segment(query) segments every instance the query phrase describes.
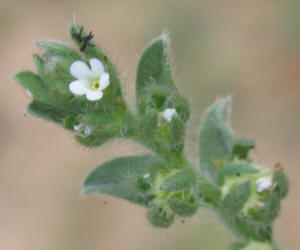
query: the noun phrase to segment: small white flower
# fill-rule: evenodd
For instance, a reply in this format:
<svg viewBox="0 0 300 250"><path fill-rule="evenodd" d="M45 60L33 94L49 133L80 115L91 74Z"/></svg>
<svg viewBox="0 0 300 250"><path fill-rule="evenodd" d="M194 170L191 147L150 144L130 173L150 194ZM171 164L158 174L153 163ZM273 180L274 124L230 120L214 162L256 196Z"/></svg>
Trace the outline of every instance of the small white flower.
<svg viewBox="0 0 300 250"><path fill-rule="evenodd" d="M92 128L88 126L86 126L84 130L84 134L88 136L92 134Z"/></svg>
<svg viewBox="0 0 300 250"><path fill-rule="evenodd" d="M265 190L270 189L270 188L272 185L272 179L269 175L268 177L264 177L260 178L256 181L256 186L257 192L261 192Z"/></svg>
<svg viewBox="0 0 300 250"><path fill-rule="evenodd" d="M86 95L86 98L91 101L96 101L101 99L103 95L103 90L108 87L109 83L110 83L109 78L109 74L105 70L103 65L101 61L95 58L89 59L90 69L85 62L81 61L76 61L72 64L70 68L70 72L73 77L77 78L77 80L73 81L69 84L69 88L72 93L79 96Z"/></svg>
<svg viewBox="0 0 300 250"><path fill-rule="evenodd" d="M92 128L83 124L79 123L81 124L76 125L75 124L73 128L76 133L81 134L88 136L91 135L92 131Z"/></svg>
<svg viewBox="0 0 300 250"><path fill-rule="evenodd" d="M169 108L165 109L163 113L163 117L167 122L171 122L172 118L177 116L177 113L175 108Z"/></svg>
<svg viewBox="0 0 300 250"><path fill-rule="evenodd" d="M145 174L144 174L143 178L146 179L150 177L150 175L151 174L147 173Z"/></svg>

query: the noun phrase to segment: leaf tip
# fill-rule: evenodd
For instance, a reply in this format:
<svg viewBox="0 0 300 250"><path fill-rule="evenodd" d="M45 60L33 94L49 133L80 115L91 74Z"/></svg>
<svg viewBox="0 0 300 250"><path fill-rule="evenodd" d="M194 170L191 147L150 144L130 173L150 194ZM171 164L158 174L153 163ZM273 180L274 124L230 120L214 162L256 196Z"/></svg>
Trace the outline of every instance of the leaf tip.
<svg viewBox="0 0 300 250"><path fill-rule="evenodd" d="M19 83L20 83L20 77L23 73L24 72L20 72L13 75L14 82L15 81Z"/></svg>
<svg viewBox="0 0 300 250"><path fill-rule="evenodd" d="M84 181L83 180L82 186L80 191L80 195L81 197L85 197L94 192L93 186L92 188L88 183L89 181L89 177L88 175Z"/></svg>
<svg viewBox="0 0 300 250"><path fill-rule="evenodd" d="M80 195L81 197L85 197L92 193L92 190L88 189L83 186L80 191Z"/></svg>
<svg viewBox="0 0 300 250"><path fill-rule="evenodd" d="M170 41L170 35L169 37L170 32L166 29L162 32L163 33L152 40L149 46L150 47L154 44L158 42L162 42L162 46L167 49L169 47Z"/></svg>

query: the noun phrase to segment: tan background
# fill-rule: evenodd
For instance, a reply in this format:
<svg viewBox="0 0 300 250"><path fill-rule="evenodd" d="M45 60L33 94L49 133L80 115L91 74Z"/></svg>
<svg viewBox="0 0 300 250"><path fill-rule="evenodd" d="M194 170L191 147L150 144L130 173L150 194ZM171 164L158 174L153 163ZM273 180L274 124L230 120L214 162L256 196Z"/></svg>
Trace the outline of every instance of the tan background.
<svg viewBox="0 0 300 250"><path fill-rule="evenodd" d="M77 21L85 25L86 29L94 31L96 35L95 39L117 64L123 80L123 87L130 102L134 103L134 81L137 61L147 43L167 27L171 34L176 81L179 88L191 102L193 114L188 126L186 152L196 162L197 143L195 138L203 111L218 95L232 94L234 98L233 114L234 126L239 134L255 138L258 143L255 156L259 161L271 166L279 161L284 165L292 183L289 197L284 201L280 218L276 221L275 234L285 249L300 249L299 183L300 141L300 101L300 1L294 0L210 1L154 0L150 1L134 0L100 0L63 1L37 0L0 0L0 78L1 83L0 102L0 250L172 250L191 250L224 249L234 240L234 236L226 230L212 212L201 209L197 215L183 223L179 221L168 230L154 229L146 222L144 209L124 201L102 195L83 198L79 196L81 182L91 169L100 163L117 156L143 153L144 149L129 141L114 141L103 147L93 150L83 149L73 141L72 136L58 126L24 115L25 107L30 101L23 90L12 81L12 75L21 70L34 68L31 54L38 51L34 42L44 38L55 38L69 42L68 29L75 12Z"/></svg>

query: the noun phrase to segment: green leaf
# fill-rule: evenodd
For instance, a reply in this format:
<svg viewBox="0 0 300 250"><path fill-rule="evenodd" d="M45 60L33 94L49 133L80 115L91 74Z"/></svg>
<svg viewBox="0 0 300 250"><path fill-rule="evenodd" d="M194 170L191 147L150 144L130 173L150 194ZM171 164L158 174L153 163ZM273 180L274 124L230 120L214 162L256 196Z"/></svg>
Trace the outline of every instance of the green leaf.
<svg viewBox="0 0 300 250"><path fill-rule="evenodd" d="M169 62L168 47L168 37L166 33L165 33L154 40L150 45L145 51L142 56L139 62L137 76L137 82L136 89L137 93L138 105L142 100L148 93L149 87L156 86L162 86L167 87L164 89L176 89L171 74ZM167 96L165 95L166 93L162 92L161 94L157 94L152 98L157 99L155 103L164 103Z"/></svg>
<svg viewBox="0 0 300 250"><path fill-rule="evenodd" d="M72 112L56 106L42 102L35 100L34 100L28 106L26 111L31 115L58 123L62 124L65 117L72 113Z"/></svg>
<svg viewBox="0 0 300 250"><path fill-rule="evenodd" d="M74 129L74 126L77 125L78 125L78 121L76 116L74 115L68 115L64 120L64 127L68 130L72 131L73 133Z"/></svg>
<svg viewBox="0 0 300 250"><path fill-rule="evenodd" d="M228 215L234 215L240 211L241 210L248 199L250 195L251 189L251 181L246 181L232 188L229 192L224 198L222 202L222 207L224 212Z"/></svg>
<svg viewBox="0 0 300 250"><path fill-rule="evenodd" d="M239 233L245 237L245 238L260 241L270 241L272 237L272 230L271 226L264 223L256 222L245 216L240 215L235 217L231 223L232 223Z"/></svg>
<svg viewBox="0 0 300 250"><path fill-rule="evenodd" d="M200 146L200 167L205 175L210 179L216 183L217 181L217 175L220 169L221 169L225 166L227 161L230 157L234 141L234 138L229 125L229 117L231 100L230 96L217 102L210 107L207 112L203 123L200 132L199 144Z"/></svg>
<svg viewBox="0 0 300 250"><path fill-rule="evenodd" d="M58 106L62 106L70 108L75 108L83 110L90 108L91 104L90 105L84 96L79 96L75 98L74 93L73 95L69 89L69 85L74 79L70 72L70 67L75 60L69 58L69 57L53 55L52 51L47 51L44 55L42 74L41 72L40 75L44 81L49 91L51 98L50 102ZM91 103L95 106L97 104Z"/></svg>
<svg viewBox="0 0 300 250"><path fill-rule="evenodd" d="M282 170L277 170L279 171L275 171L273 175L273 184L274 182L276 186L275 187L274 192L276 192L280 199L282 199L286 197L288 193L289 187L289 181L288 179Z"/></svg>
<svg viewBox="0 0 300 250"><path fill-rule="evenodd" d="M139 62L136 81L137 105L140 113L145 114L147 109L154 109L158 111L162 111L166 108L175 108L180 118L185 122L189 116L189 106L187 101L179 94L172 78L170 67L168 45L169 39L166 33L164 33L154 40L144 52Z"/></svg>
<svg viewBox="0 0 300 250"><path fill-rule="evenodd" d="M218 178L218 183L219 185L223 185L224 181L224 178L230 176L235 176L239 177L240 175L247 174L253 174L258 172L258 170L251 165L245 161L240 161L242 162L230 162L227 164L226 164L224 168L219 171Z"/></svg>
<svg viewBox="0 0 300 250"><path fill-rule="evenodd" d="M149 201L152 199L152 195L145 191L144 188L141 188L140 181L148 172L150 176L145 179L151 185L158 169L159 169L159 161L157 157L150 155L141 156L121 157L107 162L101 165L92 171L85 180L83 185L82 192L85 196L91 193L100 193L112 195L129 201L147 206Z"/></svg>
<svg viewBox="0 0 300 250"><path fill-rule="evenodd" d="M56 55L60 56L67 57L75 61L76 60L81 60L81 58L79 54L68 46L60 42L48 40L42 40L37 42L37 46L42 49L44 49L50 52L52 56Z"/></svg>
<svg viewBox="0 0 300 250"><path fill-rule="evenodd" d="M32 72L28 71L24 71L19 73L14 76L14 79L23 87L31 92L35 99L42 100L40 101L45 101L49 100L50 96L49 97L49 92L45 84L40 77Z"/></svg>
<svg viewBox="0 0 300 250"><path fill-rule="evenodd" d="M166 153L173 152L171 153L181 154L184 146L184 140L185 124L189 117L190 113L189 108L189 104L183 96L179 94L172 78L169 61L168 40L167 34L165 33L154 40L144 52L139 62L138 66L136 82L136 95L138 112L141 116L142 123L148 124L148 120L159 121L151 126L151 130L146 140L153 141L153 136L155 140L154 147L159 149L154 151L162 151ZM173 108L177 111L177 116L173 118L169 125L163 118L162 113L166 108Z"/></svg>
<svg viewBox="0 0 300 250"><path fill-rule="evenodd" d="M280 209L280 199L276 193L272 192L273 193L266 194L266 198L265 198L263 207L258 206L249 210L248 213L254 220L262 222L269 224L274 221L274 219L278 216Z"/></svg>
<svg viewBox="0 0 300 250"><path fill-rule="evenodd" d="M33 55L33 57L37 70L38 73L42 80L43 79L44 81L45 75L44 64L44 60L38 55Z"/></svg>
<svg viewBox="0 0 300 250"><path fill-rule="evenodd" d="M193 186L195 185L196 179L195 173L193 172L189 169L185 169L169 177L161 184L160 189L164 191L172 192L176 192L176 191L189 189Z"/></svg>
<svg viewBox="0 0 300 250"><path fill-rule="evenodd" d="M199 194L202 199L207 203L210 204L215 207L218 207L220 203L221 198L221 194L219 189L214 185L206 181L201 181L199 184Z"/></svg>
<svg viewBox="0 0 300 250"><path fill-rule="evenodd" d="M239 163L231 162L225 166L222 172L225 176L232 176L236 175L237 176L244 174L248 174L257 173L258 171L257 169L248 164L244 163Z"/></svg>
<svg viewBox="0 0 300 250"><path fill-rule="evenodd" d="M255 142L252 140L248 138L240 138L235 141L232 152L233 157L235 157L235 156L241 159L247 159L249 152L251 149L255 148Z"/></svg>

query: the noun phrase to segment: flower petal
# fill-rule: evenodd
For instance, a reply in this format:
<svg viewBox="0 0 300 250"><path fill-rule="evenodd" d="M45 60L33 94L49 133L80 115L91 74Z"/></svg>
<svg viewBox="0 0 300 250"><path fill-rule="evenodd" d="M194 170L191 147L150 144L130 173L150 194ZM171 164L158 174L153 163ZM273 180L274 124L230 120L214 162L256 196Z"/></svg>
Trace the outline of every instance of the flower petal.
<svg viewBox="0 0 300 250"><path fill-rule="evenodd" d="M101 91L95 91L87 90L86 94L86 98L91 101L96 101L101 99L103 95L103 92Z"/></svg>
<svg viewBox="0 0 300 250"><path fill-rule="evenodd" d="M163 115L164 119L169 122L171 122L171 121L174 116L178 116L177 115L176 109L172 108L168 108L164 110Z"/></svg>
<svg viewBox="0 0 300 250"><path fill-rule="evenodd" d="M259 178L256 182L256 186L257 192L261 192L268 189L272 186L272 177L268 176L269 177L265 177Z"/></svg>
<svg viewBox="0 0 300 250"><path fill-rule="evenodd" d="M82 61L76 61L71 65L70 70L70 72L72 76L78 79L85 79L89 78L93 75L91 71L87 65Z"/></svg>
<svg viewBox="0 0 300 250"><path fill-rule="evenodd" d="M87 83L84 79L80 79L82 80L77 80L73 81L69 84L69 88L72 93L76 95L84 95L86 93L87 87L86 89Z"/></svg>
<svg viewBox="0 0 300 250"><path fill-rule="evenodd" d="M104 90L109 84L110 83L109 78L109 74L107 73L103 73L101 76L99 90Z"/></svg>
<svg viewBox="0 0 300 250"><path fill-rule="evenodd" d="M90 59L89 61L91 68L92 71L98 75L96 76L100 76L105 72L104 67L101 61L95 58Z"/></svg>

